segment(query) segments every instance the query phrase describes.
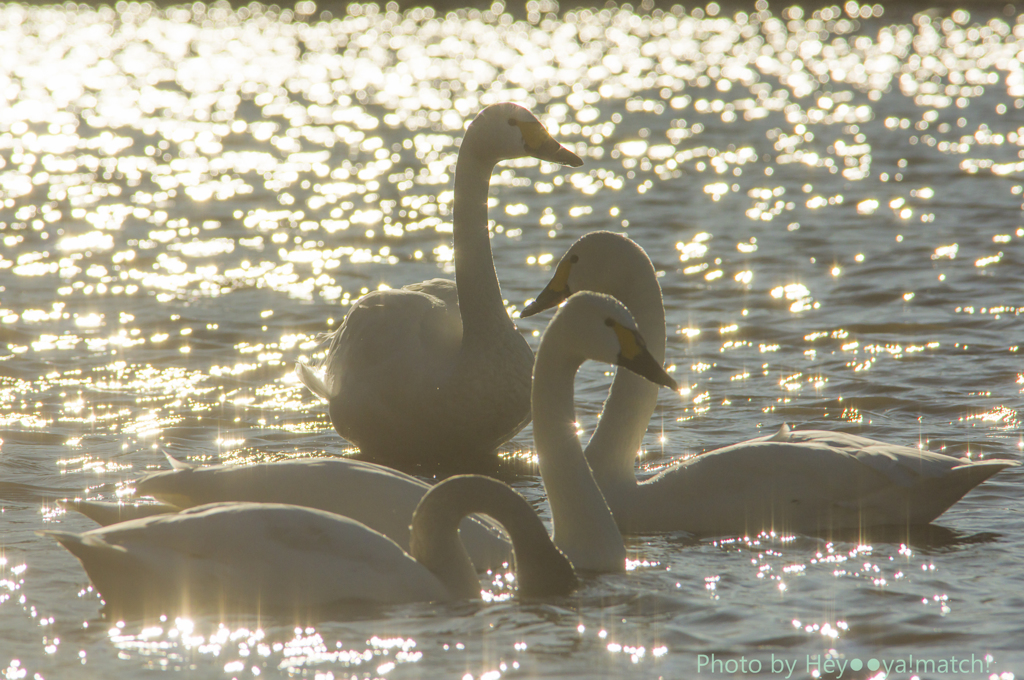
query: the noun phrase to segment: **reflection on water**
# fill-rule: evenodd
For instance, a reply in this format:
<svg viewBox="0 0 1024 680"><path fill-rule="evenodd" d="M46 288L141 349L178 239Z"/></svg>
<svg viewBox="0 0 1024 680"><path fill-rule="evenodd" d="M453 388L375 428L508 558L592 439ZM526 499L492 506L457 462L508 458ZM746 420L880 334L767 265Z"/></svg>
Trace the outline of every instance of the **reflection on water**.
<svg viewBox="0 0 1024 680"><path fill-rule="evenodd" d="M804 659L988 654L987 675L1020 673L1021 472L1010 469L974 491L925 535L741 538L700 543L672 535L631 540L629 574L592 580L574 599L549 603L510 602L504 577L488 576L491 603L449 608L416 607L308 626L282 622L163 621L159 626L99 619L100 602L75 561L31 532L53 523L84 530L89 522L55 506L60 497L129 498L137 475L165 466L160 449L197 461L250 461L346 451L320 404L291 375L293 361L319 352L318 335L337 326L351 301L371 290L453 273L450 217L455 156L465 123L484 105L505 99L526 104L586 161L572 172L529 159L499 166L492 181L492 243L508 309L514 316L548 279L551 265L577 236L594 229L622 229L647 249L659 270L669 325L668 357L683 396L664 397L643 449L644 474L670 459L766 433L786 421L848 431L955 454L1020 456L1024 445L1020 422L1024 206L1024 25L1014 6L921 11L857 2L822 8L690 6L559 10L551 0L530 0L524 8L445 11L353 4L344 9L194 3L165 9L129 1L110 7L4 5L0 10L0 512L0 665L6 678L132 676L141 667L219 676L499 678L508 675L692 677L699 656ZM604 369L585 368L577 385L581 429L592 430L608 380ZM530 476L518 487L546 514L540 481ZM532 443L529 428L506 447L528 459ZM519 323L533 343L544 318Z"/></svg>

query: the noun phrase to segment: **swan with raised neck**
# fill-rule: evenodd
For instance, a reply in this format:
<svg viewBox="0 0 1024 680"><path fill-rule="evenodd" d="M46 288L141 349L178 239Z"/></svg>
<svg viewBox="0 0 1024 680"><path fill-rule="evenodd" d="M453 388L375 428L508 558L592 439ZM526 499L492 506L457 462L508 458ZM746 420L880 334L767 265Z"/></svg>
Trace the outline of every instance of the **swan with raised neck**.
<svg viewBox="0 0 1024 680"><path fill-rule="evenodd" d="M577 436L574 403L574 378L583 361L594 360L623 367L654 384L676 389L676 384L649 351L631 316L622 304L610 296L591 292L581 292L569 298L552 319L544 333L537 353L533 385L534 439L541 473L551 510L554 540L578 569L598 572L623 571L625 562L625 551L620 532L603 494L592 474Z"/></svg>
<svg viewBox="0 0 1024 680"><path fill-rule="evenodd" d="M583 164L580 158L553 139L533 113L513 103L488 105L468 126L459 151L455 172L453 218L455 281L433 279L399 289L371 292L355 302L341 327L331 337L322 375L301 361L295 371L310 390L328 401L332 424L341 435L359 447L362 458L422 472L494 471L494 449L514 435L530 421L530 379L534 355L506 311L493 262L487 216L489 181L496 163L525 156L573 167Z"/></svg>

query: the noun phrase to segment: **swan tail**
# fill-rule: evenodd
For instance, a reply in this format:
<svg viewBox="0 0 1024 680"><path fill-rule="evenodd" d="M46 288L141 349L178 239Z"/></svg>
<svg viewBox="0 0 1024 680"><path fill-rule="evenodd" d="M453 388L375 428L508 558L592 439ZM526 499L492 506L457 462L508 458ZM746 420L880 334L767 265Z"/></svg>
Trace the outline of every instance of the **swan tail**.
<svg viewBox="0 0 1024 680"><path fill-rule="evenodd" d="M90 580L111 612L119 615L129 613L140 616L147 614L143 608L154 592L153 573L146 563L123 546L104 541L102 537L57 530L42 530L35 532L40 536L52 538L79 560ZM165 613L154 609L150 613Z"/></svg>
<svg viewBox="0 0 1024 680"><path fill-rule="evenodd" d="M918 503L912 512L912 522L922 524L930 522L934 520L973 489L1003 469L1019 465L1015 462L1006 460L986 460L984 461L972 461L950 468L948 474L941 477L933 478L920 495L923 502Z"/></svg>
<svg viewBox="0 0 1024 680"><path fill-rule="evenodd" d="M172 470L180 471L181 470L190 470L199 468L200 465L188 462L182 459L177 458L173 456L165 450L163 452L168 461L171 466Z"/></svg>
<svg viewBox="0 0 1024 680"><path fill-rule="evenodd" d="M1014 461L988 460L990 461L972 461L950 468L949 474L939 478L932 484L931 503L923 503L921 510L926 510L930 505L934 510L934 516L921 518L921 523L930 522L944 512L955 503L963 498L976 486L987 479L1000 470L1017 465Z"/></svg>
<svg viewBox="0 0 1024 680"><path fill-rule="evenodd" d="M75 556L84 561L101 549L113 549L122 552L126 552L123 547L106 544L85 534L81 534L68 531L56 530L38 530L37 535L54 539Z"/></svg>
<svg viewBox="0 0 1024 680"><path fill-rule="evenodd" d="M964 488L964 493L1006 468L1021 465L1017 462L1003 459L991 459L979 461L967 461L950 469L950 476L961 481Z"/></svg>
<svg viewBox="0 0 1024 680"><path fill-rule="evenodd" d="M321 374L308 364L304 362L297 362L295 366L295 373L303 384L312 392L326 401L330 401L330 395L323 378Z"/></svg>
<svg viewBox="0 0 1024 680"><path fill-rule="evenodd" d="M788 424L783 423L779 430L774 434L766 438L765 441L789 441L791 430Z"/></svg>
<svg viewBox="0 0 1024 680"><path fill-rule="evenodd" d="M76 500L58 501L61 507L74 510L102 526L108 526L116 523L158 514L163 514L178 510L173 506L162 503L139 504L127 503L94 501Z"/></svg>
<svg viewBox="0 0 1024 680"><path fill-rule="evenodd" d="M973 460L966 461L962 464L952 468L952 470L959 470L968 468L981 471L989 471L986 479L990 476L1006 468L1019 466L1020 462L1004 459L990 459L977 461Z"/></svg>
<svg viewBox="0 0 1024 680"><path fill-rule="evenodd" d="M82 555L88 552L85 542L86 538L82 535L67 531L51 530L40 530L35 533L43 538L51 538L55 540L63 547L80 559Z"/></svg>

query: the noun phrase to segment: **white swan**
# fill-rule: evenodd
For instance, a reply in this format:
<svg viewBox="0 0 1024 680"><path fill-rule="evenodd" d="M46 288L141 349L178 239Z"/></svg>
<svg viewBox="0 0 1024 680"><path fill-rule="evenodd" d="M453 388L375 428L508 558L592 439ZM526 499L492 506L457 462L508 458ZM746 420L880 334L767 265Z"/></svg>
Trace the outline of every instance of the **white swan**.
<svg viewBox="0 0 1024 680"><path fill-rule="evenodd" d="M456 281L434 279L399 289L371 292L354 303L341 327L332 335L322 377L307 364L297 363L296 374L311 391L328 401L331 420L338 433L361 448L361 457L395 466L448 471L491 470L495 462L487 455L529 423L532 352L505 309L492 259L487 213L488 187L493 168L499 161L529 156L578 168L583 163L576 155L559 145L529 111L515 104L506 103L487 106L469 125L459 151L454 182L453 228Z"/></svg>
<svg viewBox="0 0 1024 680"><path fill-rule="evenodd" d="M622 304L610 296L589 292L582 292L570 297L552 319L542 337L536 359L532 397L535 447L551 510L554 541L578 569L602 572L623 571L625 551L615 520L591 472L578 439L574 403L574 376L583 362L589 359L625 367L655 384L676 389L677 385L648 350L631 316Z"/></svg>
<svg viewBox="0 0 1024 680"><path fill-rule="evenodd" d="M516 556L518 593L525 598L566 595L577 586L572 564L551 543L544 525L526 500L505 484L480 475L454 476L432 488L421 500L412 519L412 540L410 554L383 535L354 520L315 509L275 503L214 503L179 512L122 522L79 534L63 531L40 531L56 540L78 558L114 615L129 614L149 617L168 612L201 613L250 612L306 616L329 614L352 602L390 604L480 597L479 580L458 537L459 522L470 512L484 512L499 520L511 537Z"/></svg>
<svg viewBox="0 0 1024 680"><path fill-rule="evenodd" d="M428 490L412 516L410 555L388 537L354 520L323 511L276 503L213 503L176 513L143 517L78 534L64 531L39 532L55 538L81 561L93 583L115 612L162 613L163 609L252 610L305 614L331 608L351 600L392 603L479 597L479 584L459 536L459 525L469 513L485 513L501 523L512 540L520 596L557 596L569 592L577 583L573 568L596 572L621 572L625 566L625 549L613 516L591 475L575 433L572 381L583 360L594 359L630 368L672 389L676 385L648 351L628 311L612 297L595 293L581 293L570 298L552 320L540 343L532 389L537 453L552 512L552 540L527 502L503 483L473 474L453 477Z"/></svg>
<svg viewBox="0 0 1024 680"><path fill-rule="evenodd" d="M657 400L657 388L627 371L618 371L598 426L586 450L586 457L623 533L685 530L699 535L754 534L764 529L810 533L878 525L926 524L936 518L971 489L1000 470L1018 463L1007 460L974 461L887 443L845 433L811 430L795 431L784 424L777 433L709 452L679 463L639 484L634 469L635 458ZM655 359L662 361L665 348L665 317L660 288L649 258L640 246L625 237L608 232L595 232L581 237L561 259L547 288L521 314L525 317L555 305L572 292L591 289L616 296L632 311Z"/></svg>
<svg viewBox="0 0 1024 680"><path fill-rule="evenodd" d="M300 459L250 465L196 466L168 456L173 469L148 475L135 483L137 494L156 498L157 504L108 503L91 501L72 501L65 504L103 525L163 512L172 512L216 502L265 502L295 505L322 510L351 518L390 538L406 551L410 549L410 517L430 486L414 477L380 465L346 458ZM474 565L480 570L500 568L511 557L511 546L492 523L476 518L466 518L461 525L461 537Z"/></svg>

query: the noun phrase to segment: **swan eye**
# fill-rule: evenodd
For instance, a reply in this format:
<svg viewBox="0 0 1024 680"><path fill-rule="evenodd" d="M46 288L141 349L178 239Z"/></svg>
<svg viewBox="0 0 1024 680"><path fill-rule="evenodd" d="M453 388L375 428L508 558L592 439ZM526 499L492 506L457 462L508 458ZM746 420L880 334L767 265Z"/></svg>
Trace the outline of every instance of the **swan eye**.
<svg viewBox="0 0 1024 680"><path fill-rule="evenodd" d="M509 126L515 126L518 124L517 121L513 118L509 118L508 121Z"/></svg>
<svg viewBox="0 0 1024 680"><path fill-rule="evenodd" d="M615 322L614 320L610 318L606 318L605 323L606 327L615 327Z"/></svg>
<svg viewBox="0 0 1024 680"><path fill-rule="evenodd" d="M570 257L570 263L573 264L578 263L579 259L578 255L574 254Z"/></svg>

